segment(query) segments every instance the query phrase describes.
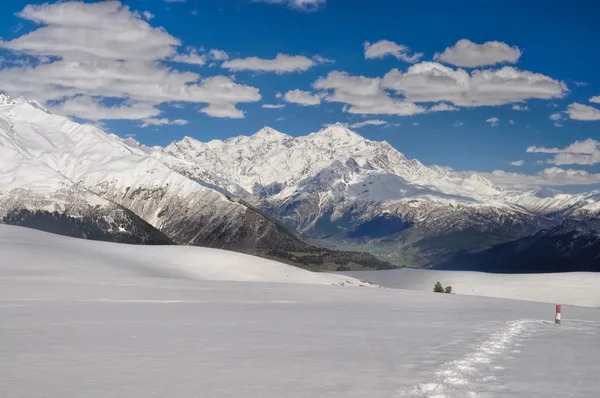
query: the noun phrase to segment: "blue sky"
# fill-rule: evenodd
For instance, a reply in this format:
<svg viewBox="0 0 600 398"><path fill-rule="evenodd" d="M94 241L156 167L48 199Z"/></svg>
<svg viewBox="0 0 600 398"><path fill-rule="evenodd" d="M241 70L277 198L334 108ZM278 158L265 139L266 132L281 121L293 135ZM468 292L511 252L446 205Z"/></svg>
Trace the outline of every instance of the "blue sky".
<svg viewBox="0 0 600 398"><path fill-rule="evenodd" d="M250 134L267 125L294 136L315 132L327 123L344 122L369 139L386 140L409 157L462 170L489 172L496 170L529 175L551 168L586 171L591 177L579 175L572 182L588 184L600 174L600 96L600 42L594 39L600 36L600 4L595 2L447 1L420 2L320 0L136 0L69 6L18 0L0 4L0 91L39 100L54 112L92 123L121 136L133 134L146 145L165 145L186 135L205 141ZM263 108L264 104L286 106L278 109ZM466 75L470 80L466 89L460 81ZM563 186L571 176L561 176ZM367 120L377 124L356 125ZM116 29L110 21L121 21ZM437 105L449 110L435 111ZM477 80L475 74L488 77Z"/></svg>

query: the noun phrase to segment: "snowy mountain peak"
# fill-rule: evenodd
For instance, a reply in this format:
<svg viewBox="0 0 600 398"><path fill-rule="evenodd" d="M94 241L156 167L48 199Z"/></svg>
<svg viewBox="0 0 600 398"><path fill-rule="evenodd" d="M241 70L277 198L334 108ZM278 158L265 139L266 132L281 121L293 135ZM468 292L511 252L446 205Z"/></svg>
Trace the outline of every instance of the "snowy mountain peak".
<svg viewBox="0 0 600 398"><path fill-rule="evenodd" d="M22 103L27 101L22 97L18 99L13 99L13 98L2 93L0 93L0 106L15 105Z"/></svg>
<svg viewBox="0 0 600 398"><path fill-rule="evenodd" d="M0 92L0 106L18 105L23 104L28 104L36 108L45 112L46 113L51 113L47 109L42 106L39 102L34 100L30 101L23 97L20 97L15 99Z"/></svg>
<svg viewBox="0 0 600 398"><path fill-rule="evenodd" d="M478 174L472 174L470 177L471 180L477 183L483 184L484 185L488 187L492 187L494 186L492 182Z"/></svg>
<svg viewBox="0 0 600 398"><path fill-rule="evenodd" d="M344 125L340 123L335 123L324 128L303 138L307 140L310 140L318 144L341 146L351 146L365 144L370 141L361 136L355 132L349 129Z"/></svg>
<svg viewBox="0 0 600 398"><path fill-rule="evenodd" d="M270 127L266 126L251 136L253 138L259 138L263 140L270 141L281 141L292 138L290 136L280 132Z"/></svg>

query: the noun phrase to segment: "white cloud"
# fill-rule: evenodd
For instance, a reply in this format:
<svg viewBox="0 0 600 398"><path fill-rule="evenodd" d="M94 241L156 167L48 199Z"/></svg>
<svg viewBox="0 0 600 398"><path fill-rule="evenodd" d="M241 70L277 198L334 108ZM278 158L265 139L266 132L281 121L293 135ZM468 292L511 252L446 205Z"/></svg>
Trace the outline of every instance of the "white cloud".
<svg viewBox="0 0 600 398"><path fill-rule="evenodd" d="M138 13L114 1L93 3L67 2L27 6L17 15L38 25L36 29L11 41L0 41L0 46L16 53L48 60L44 63L30 63L0 69L0 79L3 83L3 89L10 95L23 96L51 103L54 109L61 109L70 115L90 120L100 120L104 118L145 119L157 116L160 112L155 107L161 103L178 102L205 103L210 114L243 117L243 113L234 107L238 103L259 101L261 97L256 88L235 83L230 77L218 76L202 78L196 73L173 69L164 63L175 57L189 57L186 61L201 62L193 55L202 56L196 52L179 53L181 42L161 28L154 28ZM123 105L116 107L105 106L104 97L121 101Z"/></svg>
<svg viewBox="0 0 600 398"><path fill-rule="evenodd" d="M517 160L519 161L514 161L510 163L511 165L516 166L523 166L525 162L523 161L525 160Z"/></svg>
<svg viewBox="0 0 600 398"><path fill-rule="evenodd" d="M419 126L419 123L418 122L414 122L413 125L414 126Z"/></svg>
<svg viewBox="0 0 600 398"><path fill-rule="evenodd" d="M221 66L227 69L235 71L246 71L269 72L280 74L306 71L318 63L314 60L304 56L293 56L279 53L274 59L263 59L256 57L251 57L239 59L234 59L224 62Z"/></svg>
<svg viewBox="0 0 600 398"><path fill-rule="evenodd" d="M283 94L279 92L278 91L275 95L275 97L279 99L280 98L282 98Z"/></svg>
<svg viewBox="0 0 600 398"><path fill-rule="evenodd" d="M511 125L515 125L515 124L514 120L510 119L509 122Z"/></svg>
<svg viewBox="0 0 600 398"><path fill-rule="evenodd" d="M559 122L567 117L563 114L564 113L558 112L553 114L552 114L549 116L550 120L554 121L554 125L557 127L563 127L563 124Z"/></svg>
<svg viewBox="0 0 600 398"><path fill-rule="evenodd" d="M147 11L143 11L142 14L145 19L149 21L150 20L154 18L154 16L151 12Z"/></svg>
<svg viewBox="0 0 600 398"><path fill-rule="evenodd" d="M303 106L310 106L319 105L321 102L321 97L317 94L313 94L309 92L300 90L296 88L295 90L291 90L287 92L284 96L284 100L288 102L293 103L299 104Z"/></svg>
<svg viewBox="0 0 600 398"><path fill-rule="evenodd" d="M326 4L326 0L251 0L254 2L258 2L270 4L274 4L285 5L291 9L300 11L309 12L316 11Z"/></svg>
<svg viewBox="0 0 600 398"><path fill-rule="evenodd" d="M277 118L275 121L283 121L287 119L287 118L282 116L282 117Z"/></svg>
<svg viewBox="0 0 600 398"><path fill-rule="evenodd" d="M453 106L446 103L439 103L435 105L434 105L428 109L429 112L440 111L456 111L460 110L458 108Z"/></svg>
<svg viewBox="0 0 600 398"><path fill-rule="evenodd" d="M166 118L150 118L142 120L141 128L145 128L151 126L174 125L181 125L179 126L185 125L189 123L187 120L182 119L170 120Z"/></svg>
<svg viewBox="0 0 600 398"><path fill-rule="evenodd" d="M470 68L493 65L506 62L515 64L522 54L517 46L512 47L503 42L491 41L480 44L474 43L467 39L461 39L452 47L446 48L444 52L440 54L435 54L434 60L461 67L466 67Z"/></svg>
<svg viewBox="0 0 600 398"><path fill-rule="evenodd" d="M491 127L495 127L497 126L499 122L499 118L496 117L492 117L488 119L487 118L486 123L489 123Z"/></svg>
<svg viewBox="0 0 600 398"><path fill-rule="evenodd" d="M558 165L576 164L589 165L600 163L600 142L593 139L589 139L582 141L577 141L564 148L551 148L532 146L527 148L527 152L532 153L537 153L554 154L554 157L548 162Z"/></svg>
<svg viewBox="0 0 600 398"><path fill-rule="evenodd" d="M172 61L177 62L198 65L204 65L206 62L206 57L200 54L194 49L190 49L187 53L183 54L177 54L171 58Z"/></svg>
<svg viewBox="0 0 600 398"><path fill-rule="evenodd" d="M229 59L229 57L228 53L222 50L215 49L211 49L209 52L209 56L212 60L219 61L225 61Z"/></svg>
<svg viewBox="0 0 600 398"><path fill-rule="evenodd" d="M263 103L262 108L269 109L281 109L285 107L287 105L283 104L264 104Z"/></svg>
<svg viewBox="0 0 600 398"><path fill-rule="evenodd" d="M318 64L330 64L335 63L335 61L331 59L329 59L319 55L316 55L311 58Z"/></svg>
<svg viewBox="0 0 600 398"><path fill-rule="evenodd" d="M74 116L91 121L108 120L130 119L134 120L151 118L159 115L160 111L151 104L138 102L134 103L126 103L115 106L107 106L103 104L99 98L94 98L86 96L76 96L70 98L59 104L50 108L53 112L69 116Z"/></svg>
<svg viewBox="0 0 600 398"><path fill-rule="evenodd" d="M577 87L584 86L588 86L588 83L586 82L577 81L573 81L573 82Z"/></svg>
<svg viewBox="0 0 600 398"><path fill-rule="evenodd" d="M354 123L349 126L352 128L361 128L365 126L374 125L388 125L388 122L387 122L383 120L375 119L371 119L373 120L366 120L362 122L360 122Z"/></svg>
<svg viewBox="0 0 600 398"><path fill-rule="evenodd" d="M460 127L464 125L465 124L461 121L458 121L452 126L456 127Z"/></svg>
<svg viewBox="0 0 600 398"><path fill-rule="evenodd" d="M244 118L244 112L236 108L233 104L229 103L224 103L220 104L209 104L209 106L202 108L201 111L206 114L213 117L228 118L239 119Z"/></svg>
<svg viewBox="0 0 600 398"><path fill-rule="evenodd" d="M599 96L595 96L589 99L590 102L595 103L600 103L600 94Z"/></svg>
<svg viewBox="0 0 600 398"><path fill-rule="evenodd" d="M424 62L410 66L404 73L394 68L383 77L383 87L394 91L405 96L407 100L414 102L433 102L446 101L458 106L492 106L524 101L531 98L544 99L559 98L566 94L567 89L564 83L543 75L526 71L522 71L508 66L497 70L474 70L470 74L461 68L456 70L434 62Z"/></svg>
<svg viewBox="0 0 600 398"><path fill-rule="evenodd" d="M418 62L423 55L423 53L411 53L410 47L387 40L381 40L374 43L364 42L365 59L374 59L383 58L387 56L392 56L399 60L411 63Z"/></svg>
<svg viewBox="0 0 600 398"><path fill-rule="evenodd" d="M590 121L600 121L600 109L590 106L577 103L573 103L568 106L567 112L570 118L575 120Z"/></svg>
<svg viewBox="0 0 600 398"><path fill-rule="evenodd" d="M529 107L525 105L515 104L512 107L513 110L520 111L525 111L529 110Z"/></svg>
<svg viewBox="0 0 600 398"><path fill-rule="evenodd" d="M326 90L330 93L324 99L329 102L337 102L346 104L345 111L355 114L376 114L411 115L426 112L425 108L405 100L391 97L382 86L382 79L378 78L369 78L361 76L352 76L344 72L335 71L329 73L326 77L318 79L312 86L318 90Z"/></svg>
<svg viewBox="0 0 600 398"><path fill-rule="evenodd" d="M595 174L589 173L583 170L565 169L555 167L551 167L540 171L532 175L517 173L513 173L500 170L496 170L491 173L478 173L493 182L496 185L511 189L533 189L545 186L591 185L600 183L600 174Z"/></svg>

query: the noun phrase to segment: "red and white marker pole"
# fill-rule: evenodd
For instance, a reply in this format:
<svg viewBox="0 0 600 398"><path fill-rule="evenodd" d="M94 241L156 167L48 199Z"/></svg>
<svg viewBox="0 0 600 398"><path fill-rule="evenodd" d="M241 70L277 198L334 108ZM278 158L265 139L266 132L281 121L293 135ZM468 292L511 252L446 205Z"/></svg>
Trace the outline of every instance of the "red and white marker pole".
<svg viewBox="0 0 600 398"><path fill-rule="evenodd" d="M556 307L555 324L560 324L561 322L561 305L559 304L557 304Z"/></svg>

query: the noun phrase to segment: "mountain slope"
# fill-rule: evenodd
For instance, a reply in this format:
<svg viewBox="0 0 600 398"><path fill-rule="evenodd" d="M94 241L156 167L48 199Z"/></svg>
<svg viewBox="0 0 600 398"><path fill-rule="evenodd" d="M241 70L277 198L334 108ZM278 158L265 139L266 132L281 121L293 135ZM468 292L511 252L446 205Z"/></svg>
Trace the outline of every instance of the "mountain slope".
<svg viewBox="0 0 600 398"><path fill-rule="evenodd" d="M0 148L4 153L4 177L0 177L0 207L13 223L26 218L41 218L37 211L65 213L72 212L71 219L84 213L89 220L97 209L126 209L158 230L176 243L217 247L277 256L295 261L310 261L315 267L328 262L326 269L348 265L327 249L341 249L354 252L355 258L365 258L365 251L397 265L428 266L450 261L458 253L482 251L496 245L529 236L573 218L592 219L600 214L600 192L568 195L546 190L534 192L504 191L479 175L459 173L437 166L428 167L414 159L408 159L387 143L368 140L339 124L329 126L315 133L295 138L266 127L253 135L201 143L189 137L165 147L147 147L131 139L124 139L52 114L35 102L1 96L0 101ZM288 231L286 227L327 248L317 249ZM367 258L365 263L378 268L390 266ZM120 231L119 227L106 225L99 229ZM44 213L47 220L58 218Z"/></svg>
<svg viewBox="0 0 600 398"><path fill-rule="evenodd" d="M459 255L454 260L439 267L442 269L455 269L502 273L537 273L586 271L593 272L600 272L600 219L593 220L568 220L558 226L541 231L534 235L522 238L515 241L498 245L479 253Z"/></svg>
<svg viewBox="0 0 600 398"><path fill-rule="evenodd" d="M129 243L158 244L172 244L171 240L132 212L91 192L73 183L37 159L28 159L6 145L6 137L0 134L0 222L8 224L27 226L55 233L92 239ZM0 128L4 120L0 117Z"/></svg>
<svg viewBox="0 0 600 398"><path fill-rule="evenodd" d="M437 166L427 167L416 160L410 160L386 143L367 140L340 124L336 124L304 137L293 138L268 127L249 137L241 136L222 141L202 143L188 137L164 148L152 148L153 156L160 158L177 158L189 166L179 164L180 168L197 167L216 178L235 184L238 193L276 219L329 247L369 251L397 264L428 265L445 260L460 251L485 249L497 244L533 234L558 223L557 216L567 217L584 204L598 198L563 195L545 196L540 192L505 192L477 174L466 176ZM404 260L402 253L417 253ZM229 188L216 181L224 190Z"/></svg>
<svg viewBox="0 0 600 398"><path fill-rule="evenodd" d="M85 207L94 206L91 198L125 207L178 243L222 247L238 249L269 248L274 244L298 249L308 246L290 234L282 234L271 221L241 204L231 201L223 194L173 171L159 160L135 151L116 136L111 136L92 126L78 124L66 118L50 114L24 100L7 100L6 96L0 107L0 148L5 166L5 178L0 180L4 206L9 211L24 209L54 211L74 210L75 204ZM79 192L87 198L74 198L73 192ZM35 196L37 191L44 191L44 198ZM35 169L26 166L35 163Z"/></svg>
<svg viewBox="0 0 600 398"><path fill-rule="evenodd" d="M390 265L363 253L339 253L309 245L251 205L231 196L230 191L244 191L235 185L189 162L165 154L155 157L155 151L136 142L105 133L95 127L76 123L66 118L51 114L37 104L23 99L15 100L1 96L0 101L0 198L0 222L31 227L72 236L131 243L173 243L226 248L280 259L314 269L322 270L335 269L341 266L352 267L390 268Z"/></svg>

